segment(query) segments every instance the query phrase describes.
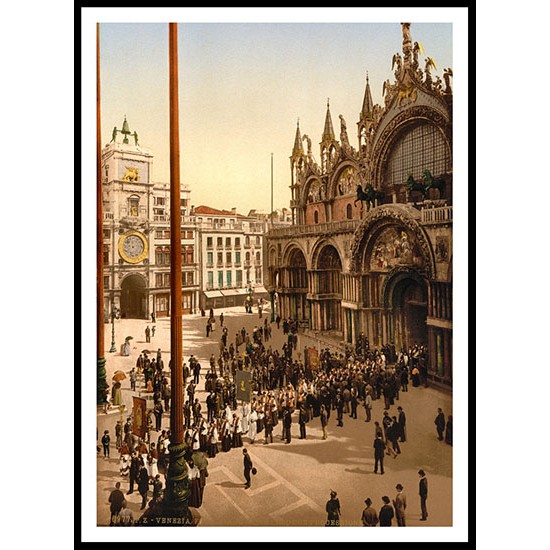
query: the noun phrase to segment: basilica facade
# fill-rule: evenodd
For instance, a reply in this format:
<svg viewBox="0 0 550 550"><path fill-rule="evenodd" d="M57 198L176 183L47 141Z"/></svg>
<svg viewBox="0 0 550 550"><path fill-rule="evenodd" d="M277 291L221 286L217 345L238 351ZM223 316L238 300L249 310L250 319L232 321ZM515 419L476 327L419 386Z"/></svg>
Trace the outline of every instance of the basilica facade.
<svg viewBox="0 0 550 550"><path fill-rule="evenodd" d="M391 59L393 73L381 86L384 91L384 106L373 104L368 75L356 131L356 148L352 144L345 119L339 115L339 140L335 133L329 103L327 107L323 134L319 143L320 163L314 159L311 138L297 127L290 161L292 226L270 230L267 236L268 287L275 297L280 315L297 320L305 333L330 339L341 346L354 343L361 332L373 347L394 343L397 350L421 344L428 348L430 379L442 384L452 386L452 199L453 173L451 68L443 69L443 79L433 75L435 63L411 37L411 24L402 22L402 50Z"/></svg>

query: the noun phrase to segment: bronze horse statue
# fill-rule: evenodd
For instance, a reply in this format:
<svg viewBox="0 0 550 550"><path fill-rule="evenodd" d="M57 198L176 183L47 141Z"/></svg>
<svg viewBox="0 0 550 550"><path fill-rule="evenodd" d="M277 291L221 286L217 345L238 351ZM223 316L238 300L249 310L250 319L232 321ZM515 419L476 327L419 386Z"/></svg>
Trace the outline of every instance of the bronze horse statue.
<svg viewBox="0 0 550 550"><path fill-rule="evenodd" d="M437 189L441 196L444 192L446 183L444 178L440 177L438 178L434 178L429 170L425 169L423 173L424 184L425 184L426 193L431 189Z"/></svg>
<svg viewBox="0 0 550 550"><path fill-rule="evenodd" d="M407 181L407 189L409 194L415 191L419 191L422 195L423 199L427 198L426 197L427 191L425 184L421 181L416 181L412 175L409 175Z"/></svg>
<svg viewBox="0 0 550 550"><path fill-rule="evenodd" d="M434 178L429 170L425 169L423 173L423 181L416 181L412 175L409 175L407 182L407 186L408 192L419 191L422 195L423 199L425 199L430 189L437 189L442 196L445 188L445 182L444 178Z"/></svg>
<svg viewBox="0 0 550 550"><path fill-rule="evenodd" d="M382 192L375 190L373 186L370 183L365 186L365 190L363 190L361 185L357 185L357 197L354 201L354 207L358 201L365 202L367 207L367 213L370 209L371 204L373 208L376 206L376 200L382 199L384 195Z"/></svg>

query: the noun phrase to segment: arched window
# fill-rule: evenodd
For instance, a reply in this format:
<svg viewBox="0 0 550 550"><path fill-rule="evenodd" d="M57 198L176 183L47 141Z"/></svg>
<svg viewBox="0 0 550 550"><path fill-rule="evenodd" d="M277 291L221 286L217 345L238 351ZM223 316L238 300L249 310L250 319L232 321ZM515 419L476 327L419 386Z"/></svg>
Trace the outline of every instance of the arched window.
<svg viewBox="0 0 550 550"><path fill-rule="evenodd" d="M255 261L257 265L260 265L261 263L261 255L259 251L257 253L256 251Z"/></svg>
<svg viewBox="0 0 550 550"><path fill-rule="evenodd" d="M166 265L170 265L170 248L169 246L165 246L164 248L163 246L163 259L162 263Z"/></svg>
<svg viewBox="0 0 550 550"><path fill-rule="evenodd" d="M346 218L348 219L352 219L352 208L351 204L348 204L346 207Z"/></svg>
<svg viewBox="0 0 550 550"><path fill-rule="evenodd" d="M129 197L128 202L128 210L130 214L130 216L138 216L139 212L139 196L133 195Z"/></svg>
<svg viewBox="0 0 550 550"><path fill-rule="evenodd" d="M440 176L450 171L450 153L445 138L440 130L432 124L424 123L410 127L401 134L392 145L384 176L384 184L389 185L395 185L406 184L409 174L417 180L422 178L424 170L428 169L434 177Z"/></svg>
<svg viewBox="0 0 550 550"><path fill-rule="evenodd" d="M317 210L315 210L314 213L314 223L317 224L319 223L319 214Z"/></svg>
<svg viewBox="0 0 550 550"><path fill-rule="evenodd" d="M163 251L162 247L156 247L155 252L155 263L158 264L162 264L163 262Z"/></svg>

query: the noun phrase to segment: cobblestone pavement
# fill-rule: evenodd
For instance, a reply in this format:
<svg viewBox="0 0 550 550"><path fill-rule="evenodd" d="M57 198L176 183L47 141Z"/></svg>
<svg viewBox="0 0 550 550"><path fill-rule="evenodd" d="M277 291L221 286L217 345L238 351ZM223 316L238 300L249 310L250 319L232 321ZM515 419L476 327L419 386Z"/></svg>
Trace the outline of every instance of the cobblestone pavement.
<svg viewBox="0 0 550 550"><path fill-rule="evenodd" d="M396 458L385 457L385 475L373 474L374 420L382 420L383 400L374 400L372 421L366 424L363 407L358 407L358 420L344 415L344 427L337 427L334 411L330 418L327 439L323 441L319 418L314 418L307 426L307 440L300 440L296 413L293 422L291 445L281 441L281 423L274 429L274 444L263 445L262 433L252 445L246 436L242 439L258 471L249 490L244 490L244 482L241 449L234 449L209 460L209 475L200 512L202 526L322 526L326 518L325 505L331 489L337 491L342 511L342 525L359 526L365 498L370 497L377 511L383 505L381 497L386 495L393 499L396 493L395 484L402 483L407 499L406 526L452 526L452 447L437 440L434 420L439 406L448 415L452 409L452 396L447 392L431 387L413 388L410 384L408 393L400 392L398 399L388 412L397 415L396 406L402 406L407 416L407 441L401 444L402 453ZM167 366L170 352L170 320L161 318L155 322L156 331L149 344L145 342L145 326L154 326L145 320L115 320L115 339L118 349L126 336L133 336L131 354L127 357L108 352L111 346L111 324L105 324L105 343L108 383L115 370L131 371L141 350L148 349L154 354L159 347ZM97 459L97 525L109 525L108 497L116 482L121 480L123 492L127 492L128 480L119 474L119 456L115 447L115 424L122 414L115 407L106 414L98 409L97 424L99 436L108 428L112 439L110 459L104 459L101 451ZM185 315L183 319L183 352L185 362L191 354L199 358L202 368L198 396L206 411L203 373L207 373L211 352L218 356L220 327L206 339L205 318L198 315ZM230 342L243 326L249 331L264 322L256 314L245 314L240 307L215 311L216 321L223 310ZM428 522L420 522L420 503L418 493L418 471L422 467L429 478ZM137 393L131 392L129 378L122 382L122 393L126 411L122 416L125 420L132 408L132 397L144 389L138 382ZM279 350L284 342L283 331L272 324L273 337L267 344ZM140 516L141 496L136 491L126 499L136 518ZM164 414L162 428L169 428L169 414ZM159 434L153 430L151 440L156 442ZM148 407L152 407L152 400L148 400ZM299 340L298 350L303 350Z"/></svg>

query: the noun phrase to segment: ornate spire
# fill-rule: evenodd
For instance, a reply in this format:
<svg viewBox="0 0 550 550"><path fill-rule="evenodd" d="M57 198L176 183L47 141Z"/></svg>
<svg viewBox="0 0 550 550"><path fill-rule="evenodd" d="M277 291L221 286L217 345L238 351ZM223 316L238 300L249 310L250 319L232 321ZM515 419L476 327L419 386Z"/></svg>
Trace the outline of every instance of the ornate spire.
<svg viewBox="0 0 550 550"><path fill-rule="evenodd" d="M298 119L296 132L294 145L292 153L293 156L297 156L305 154L304 153L300 131L299 124L299 119Z"/></svg>
<svg viewBox="0 0 550 550"><path fill-rule="evenodd" d="M129 143L128 139L128 135L132 135L131 134L128 123L127 122L126 115L125 115L123 124L122 129L120 132L124 135L123 144L128 144Z"/></svg>
<svg viewBox="0 0 550 550"><path fill-rule="evenodd" d="M363 103L362 110L360 116L361 119L366 118L372 118L373 108L374 108L373 103L372 96L370 88L368 74L367 70L366 81L366 86Z"/></svg>
<svg viewBox="0 0 550 550"><path fill-rule="evenodd" d="M406 67L410 65L411 61L412 45L412 41L410 32L410 28L411 22L407 23L401 23L402 28L403 40L403 56L404 64Z"/></svg>
<svg viewBox="0 0 550 550"><path fill-rule="evenodd" d="M335 136L332 122L331 117L330 110L329 99L327 99L327 111L325 121L324 129L322 139L322 141L331 141L335 140Z"/></svg>

